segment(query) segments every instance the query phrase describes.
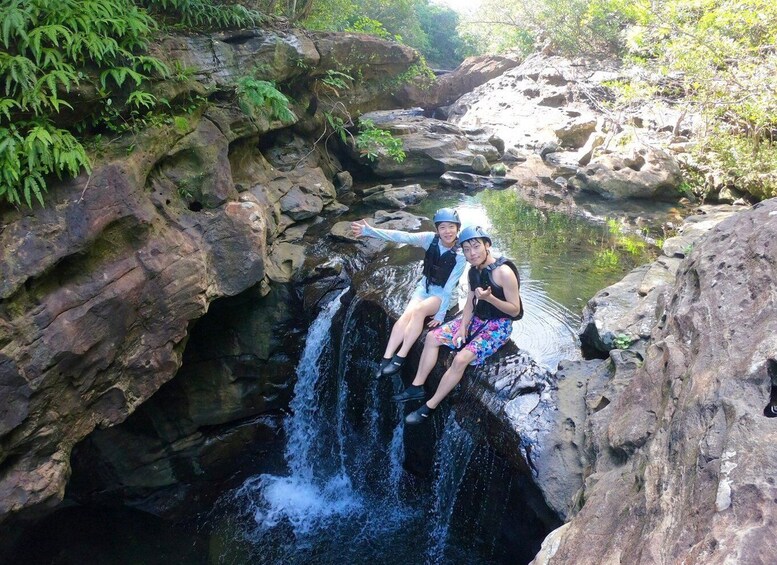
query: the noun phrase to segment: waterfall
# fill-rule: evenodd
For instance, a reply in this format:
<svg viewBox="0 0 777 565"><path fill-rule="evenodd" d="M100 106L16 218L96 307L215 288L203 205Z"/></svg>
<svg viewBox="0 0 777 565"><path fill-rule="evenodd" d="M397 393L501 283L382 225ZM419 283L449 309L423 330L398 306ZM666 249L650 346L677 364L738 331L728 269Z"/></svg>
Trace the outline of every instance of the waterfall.
<svg viewBox="0 0 777 565"><path fill-rule="evenodd" d="M427 551L427 561L434 564L445 562L444 554L451 519L460 485L476 446L476 442L472 435L458 424L454 410L447 417L443 433L437 447L434 464L436 477L433 489L433 499L432 520L429 535L429 547Z"/></svg>
<svg viewBox="0 0 777 565"><path fill-rule="evenodd" d="M458 552L473 564L484 563L482 549L495 554L492 540L457 539L451 524L467 516L452 517L468 467L472 462L478 438L460 426L455 413L449 414L439 440L434 443L437 422L408 431L403 422L408 407L391 403L390 395L401 384L373 376L381 340L377 330L381 321L371 317L369 308L360 308L358 297L353 299L345 313L340 312L343 292L321 311L309 328L298 367L290 414L284 421L286 474L259 474L248 479L224 501L221 561L257 565L316 562L322 564L403 562L442 563ZM430 448L434 445L432 489L423 488L416 475L409 475L404 468L406 449L418 451L419 441ZM332 327L335 317L342 322L342 329Z"/></svg>
<svg viewBox="0 0 777 565"><path fill-rule="evenodd" d="M320 413L317 387L321 375L320 362L322 354L329 344L332 321L341 306L340 298L346 293L345 289L319 313L308 332L303 353L297 367L297 381L290 407L292 414L285 422L287 441L285 452L289 476L264 474L248 479L237 493L237 497L245 497L252 501L253 514L260 533L273 528L287 520L296 536L305 535L322 527L333 517L345 515L360 509L362 502L352 487L350 479L342 466L333 473L327 464L319 465L320 460L315 456L327 423Z"/></svg>

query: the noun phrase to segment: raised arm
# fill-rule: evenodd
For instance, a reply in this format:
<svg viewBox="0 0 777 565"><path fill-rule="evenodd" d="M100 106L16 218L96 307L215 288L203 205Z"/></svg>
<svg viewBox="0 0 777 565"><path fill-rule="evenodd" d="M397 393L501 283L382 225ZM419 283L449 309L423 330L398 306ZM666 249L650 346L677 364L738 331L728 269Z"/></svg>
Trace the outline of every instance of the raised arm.
<svg viewBox="0 0 777 565"><path fill-rule="evenodd" d="M377 229L367 224L366 220L361 220L351 223L352 231L355 237L371 237L397 243L407 244L426 249L434 238L434 232L417 232L413 233L397 230Z"/></svg>

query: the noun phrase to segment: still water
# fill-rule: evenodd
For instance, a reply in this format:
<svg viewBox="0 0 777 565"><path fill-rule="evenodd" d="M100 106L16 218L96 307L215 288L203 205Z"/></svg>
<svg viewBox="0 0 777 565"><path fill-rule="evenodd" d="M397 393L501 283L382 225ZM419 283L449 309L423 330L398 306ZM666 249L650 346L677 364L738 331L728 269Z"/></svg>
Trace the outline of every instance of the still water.
<svg viewBox="0 0 777 565"><path fill-rule="evenodd" d="M513 341L521 348L529 352L536 361L553 371L561 359L580 359L580 353L577 332L583 307L598 291L618 281L633 268L655 259L657 248L647 242L654 240L627 231L615 217L598 223L579 217L571 217L562 213L539 210L520 200L512 190L499 191L484 191L472 196L437 193L421 205L408 211L431 217L436 209L442 206L456 206L464 225L481 225L493 236L495 253L510 257L518 266L521 277L521 295L524 302L525 315L521 321L514 324Z"/></svg>

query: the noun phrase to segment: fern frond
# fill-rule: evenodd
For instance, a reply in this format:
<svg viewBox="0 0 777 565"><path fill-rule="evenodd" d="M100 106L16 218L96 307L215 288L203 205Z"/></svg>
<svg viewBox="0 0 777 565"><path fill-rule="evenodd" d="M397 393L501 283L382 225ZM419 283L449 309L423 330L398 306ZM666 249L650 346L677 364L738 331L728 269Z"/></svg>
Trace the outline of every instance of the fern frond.
<svg viewBox="0 0 777 565"><path fill-rule="evenodd" d="M11 120L11 111L15 108L20 108L19 104L16 100L9 98L0 99L0 115L4 116L10 123Z"/></svg>
<svg viewBox="0 0 777 565"><path fill-rule="evenodd" d="M107 79L111 78L119 88L122 86L128 77L134 81L137 87L139 86L145 77L131 68L122 66L123 67L116 67L105 70L100 75L100 83L105 90L107 87Z"/></svg>
<svg viewBox="0 0 777 565"><path fill-rule="evenodd" d="M143 107L149 109L154 108L157 100L155 96L147 92L136 90L131 92L128 98L127 103L138 108Z"/></svg>
<svg viewBox="0 0 777 565"><path fill-rule="evenodd" d="M168 78L171 73L169 67L162 61L154 57L143 55L131 57L135 70L138 70L150 75L153 74L161 78Z"/></svg>
<svg viewBox="0 0 777 565"><path fill-rule="evenodd" d="M2 24L0 30L0 34L4 48L10 50L14 44L27 41L27 27L30 19L27 11L20 8L21 4L20 0L16 0L8 7L3 9Z"/></svg>

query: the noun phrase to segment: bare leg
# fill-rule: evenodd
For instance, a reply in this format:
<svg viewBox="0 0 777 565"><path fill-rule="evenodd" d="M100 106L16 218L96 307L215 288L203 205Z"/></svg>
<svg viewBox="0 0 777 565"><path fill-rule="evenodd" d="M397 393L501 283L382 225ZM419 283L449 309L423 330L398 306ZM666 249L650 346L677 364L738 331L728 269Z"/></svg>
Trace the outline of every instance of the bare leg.
<svg viewBox="0 0 777 565"><path fill-rule="evenodd" d="M432 333L428 333L425 341L424 348L421 355L416 375L412 383L415 386L422 386L425 382L437 361L441 344Z"/></svg>
<svg viewBox="0 0 777 565"><path fill-rule="evenodd" d="M423 329L423 323L426 317L436 314L440 306L441 300L436 297L430 297L417 304L410 312L410 318L405 328L402 345L398 353L399 356L406 357L413 345L420 335Z"/></svg>
<svg viewBox="0 0 777 565"><path fill-rule="evenodd" d="M460 381L469 363L474 360L476 356L471 350L463 349L456 354L450 368L444 374L433 396L427 401L426 405L431 409L435 409Z"/></svg>
<svg viewBox="0 0 777 565"><path fill-rule="evenodd" d="M440 299L436 297L430 297L422 301L413 299L392 328L390 337L384 353L384 358L391 358L400 346L402 347L398 353L401 357L406 357L410 349L420 335L425 317L430 316L435 314L439 308L440 304Z"/></svg>
<svg viewBox="0 0 777 565"><path fill-rule="evenodd" d="M392 357L396 350L401 345L404 338L405 329L410 318L408 310L406 310L397 321L392 328L389 340L386 347L383 357L387 359Z"/></svg>

